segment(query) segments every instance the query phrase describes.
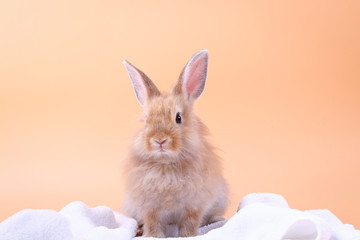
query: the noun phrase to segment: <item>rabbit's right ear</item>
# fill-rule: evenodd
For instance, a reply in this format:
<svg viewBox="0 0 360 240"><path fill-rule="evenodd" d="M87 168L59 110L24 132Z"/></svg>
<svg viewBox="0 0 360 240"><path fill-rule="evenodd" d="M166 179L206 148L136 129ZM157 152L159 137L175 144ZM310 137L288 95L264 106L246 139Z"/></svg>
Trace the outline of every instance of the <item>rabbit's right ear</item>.
<svg viewBox="0 0 360 240"><path fill-rule="evenodd" d="M141 71L125 60L123 63L125 66L127 70L129 76L132 82L136 95L137 99L142 107L148 99L154 96L156 96L161 95L159 91L152 81Z"/></svg>
<svg viewBox="0 0 360 240"><path fill-rule="evenodd" d="M206 80L207 73L208 59L208 51L204 49L196 53L189 61L183 70L180 76L177 84L174 88L173 91L178 94L184 94L188 100L193 101L197 99L202 93L204 89Z"/></svg>

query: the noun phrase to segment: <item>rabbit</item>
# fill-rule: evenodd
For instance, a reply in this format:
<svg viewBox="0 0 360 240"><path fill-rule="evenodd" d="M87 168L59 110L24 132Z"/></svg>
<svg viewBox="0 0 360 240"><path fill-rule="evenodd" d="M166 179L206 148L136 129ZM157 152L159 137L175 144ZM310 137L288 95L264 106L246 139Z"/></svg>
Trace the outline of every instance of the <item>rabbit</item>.
<svg viewBox="0 0 360 240"><path fill-rule="evenodd" d="M208 129L196 115L193 111L194 102L203 92L207 75L208 55L208 50L201 50L195 54L185 66L176 84L169 93L161 93L151 80L141 71L125 60L124 64L133 85L137 99L144 111L144 126L135 137L127 158L125 196L123 207L124 212L137 220L139 225L143 227L143 234L148 237L166 237L166 225L176 225L179 237L196 236L199 227L221 220L228 202L227 193L227 186L222 174L222 169L220 159L216 153L214 147L207 141Z"/></svg>

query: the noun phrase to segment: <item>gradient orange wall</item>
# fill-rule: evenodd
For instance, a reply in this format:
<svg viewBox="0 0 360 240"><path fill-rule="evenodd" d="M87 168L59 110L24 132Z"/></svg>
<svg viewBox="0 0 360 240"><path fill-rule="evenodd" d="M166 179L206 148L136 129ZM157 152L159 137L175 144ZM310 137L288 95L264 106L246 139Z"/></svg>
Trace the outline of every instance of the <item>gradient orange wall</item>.
<svg viewBox="0 0 360 240"><path fill-rule="evenodd" d="M224 158L225 175L231 189L231 202L227 214L228 218L232 215L242 197L251 192L272 192L284 195L292 208L303 209L328 208L344 222L360 227L360 34L360 1L122 1L35 1L0 1L0 221L24 208L49 208L58 210L71 201L80 200L91 206L106 205L116 210L120 208L123 194L122 162L133 135L139 126L138 119L141 109L136 100L130 81L121 62L127 59L148 74L161 89L168 89L175 82L182 68L193 53L204 48L209 49L210 59L206 90L195 106L198 114L210 128L213 142L221 149L220 155Z"/></svg>

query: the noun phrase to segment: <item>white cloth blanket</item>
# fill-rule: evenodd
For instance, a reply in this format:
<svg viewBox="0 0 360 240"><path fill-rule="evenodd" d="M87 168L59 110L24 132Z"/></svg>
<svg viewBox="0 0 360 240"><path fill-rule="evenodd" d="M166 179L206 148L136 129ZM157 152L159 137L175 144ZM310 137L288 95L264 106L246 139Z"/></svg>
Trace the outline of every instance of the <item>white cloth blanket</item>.
<svg viewBox="0 0 360 240"><path fill-rule="evenodd" d="M279 195L267 193L254 193L246 196L242 201L236 214L228 220L212 224L199 229L199 235L189 239L198 240L217 239L266 240L360 240L360 231L354 229L352 225L344 224L328 210L319 210L301 211L289 208L285 199ZM8 218L0 224L0 240L98 240L126 240L134 238L137 230L137 224L135 220L113 211L109 208L103 206L91 208L80 202L72 202L59 212L51 210L23 210ZM169 235L175 235L177 230L173 225L167 229ZM144 237L138 237L137 240L148 239Z"/></svg>

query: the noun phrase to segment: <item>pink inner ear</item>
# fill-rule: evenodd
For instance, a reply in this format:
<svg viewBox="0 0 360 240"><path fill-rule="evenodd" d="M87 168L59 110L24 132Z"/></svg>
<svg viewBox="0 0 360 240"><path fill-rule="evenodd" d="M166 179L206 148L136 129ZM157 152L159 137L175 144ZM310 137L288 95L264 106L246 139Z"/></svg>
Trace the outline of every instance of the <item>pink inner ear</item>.
<svg viewBox="0 0 360 240"><path fill-rule="evenodd" d="M146 100L147 93L145 88L143 84L139 82L135 82L134 85L135 91L140 103L143 105Z"/></svg>
<svg viewBox="0 0 360 240"><path fill-rule="evenodd" d="M141 76L134 68L130 66L131 67L127 68L129 75L134 87L137 98L141 105L142 105L145 103L147 94L146 89L142 81Z"/></svg>
<svg viewBox="0 0 360 240"><path fill-rule="evenodd" d="M202 91L201 87L202 88L205 80L206 66L207 62L202 59L194 59L194 61L188 66L187 67L184 75L185 84L185 88L189 98L191 97L189 96L193 96L196 98L202 93L198 91Z"/></svg>

